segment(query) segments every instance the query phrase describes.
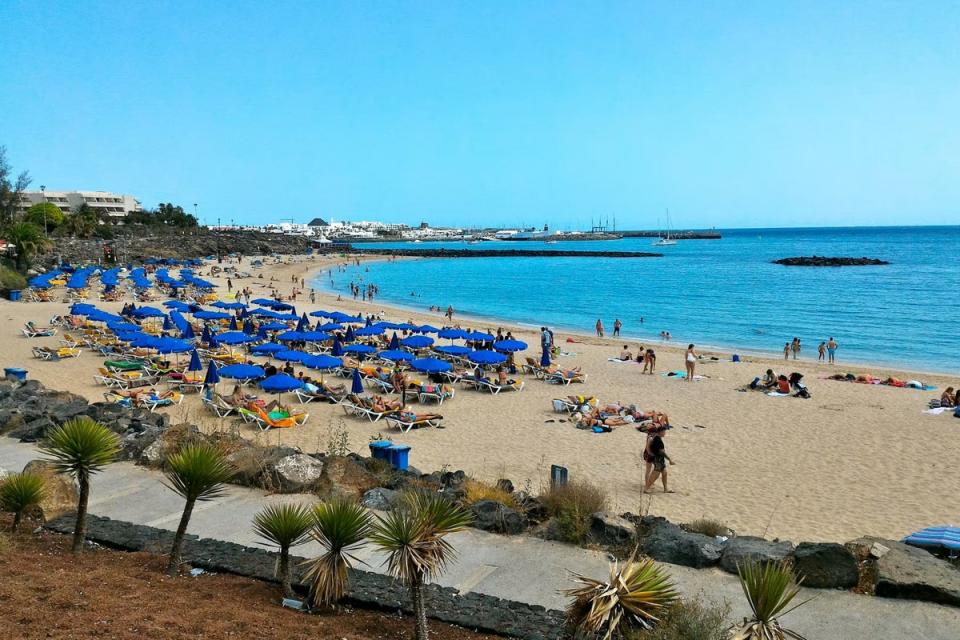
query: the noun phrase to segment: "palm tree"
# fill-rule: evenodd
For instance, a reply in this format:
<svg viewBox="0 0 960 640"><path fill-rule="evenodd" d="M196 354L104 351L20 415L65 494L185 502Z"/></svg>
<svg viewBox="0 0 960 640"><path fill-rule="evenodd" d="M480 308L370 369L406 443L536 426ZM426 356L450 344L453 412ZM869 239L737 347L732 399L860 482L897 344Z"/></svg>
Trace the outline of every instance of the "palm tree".
<svg viewBox="0 0 960 640"><path fill-rule="evenodd" d="M301 505L286 503L278 505L271 505L265 508L254 517L253 526L255 533L266 540L272 545L278 547L280 552L278 574L282 584L284 597L293 597L293 590L291 584L291 570L289 560L289 554L290 548L305 542L313 525L313 518L310 509Z"/></svg>
<svg viewBox="0 0 960 640"><path fill-rule="evenodd" d="M9 225L3 232L3 237L14 246L16 254L16 266L18 270L23 271L29 267L33 257L38 253L45 251L50 245L48 240L44 236L43 230L36 225L29 222L20 222Z"/></svg>
<svg viewBox="0 0 960 640"><path fill-rule="evenodd" d="M574 579L582 585L565 592L574 599L567 608L567 624L579 635L593 638L603 633L603 639L608 640L616 635L621 622L626 626L649 630L659 621L658 614L666 609L678 599L679 595L666 573L649 558L636 559L636 552L621 565L617 562L611 563L609 578L605 581L574 574Z"/></svg>
<svg viewBox="0 0 960 640"><path fill-rule="evenodd" d="M313 539L323 547L324 553L308 562L309 568L305 577L311 585L310 592L312 606L328 606L336 603L344 594L348 579L348 572L356 558L351 554L358 549L363 539L369 534L372 519L368 511L358 504L341 498L317 505L313 511L313 527L310 533Z"/></svg>
<svg viewBox="0 0 960 640"><path fill-rule="evenodd" d="M23 515L27 510L40 504L45 494L45 482L42 476L31 473L21 473L12 475L0 482L0 510L11 512L15 513L11 531L16 532L22 520Z"/></svg>
<svg viewBox="0 0 960 640"><path fill-rule="evenodd" d="M809 602L809 599L790 607L789 605L799 593L799 587L802 580L795 582L791 568L784 563L762 563L751 561L737 567L741 586L750 606L753 616L732 629L731 640L784 640L790 638L796 640L804 640L803 636L796 632L781 627L778 618Z"/></svg>
<svg viewBox="0 0 960 640"><path fill-rule="evenodd" d="M448 535L462 530L471 523L471 515L459 506L436 494L417 492L409 495L403 505L388 514L378 517L372 526L370 540L387 553L386 565L388 572L409 587L415 618L416 640L428 640L428 635L423 588L433 577L442 573L455 553L452 545L444 538Z"/></svg>
<svg viewBox="0 0 960 640"><path fill-rule="evenodd" d="M79 484L79 496L76 520L72 545L72 552L76 554L81 553L86 530L86 520L91 476L100 471L108 464L114 461L120 450L120 441L118 436L102 424L86 416L81 416L67 421L50 432L40 447L50 455L53 467L59 472L72 476Z"/></svg>
<svg viewBox="0 0 960 640"><path fill-rule="evenodd" d="M222 495L225 490L224 484L232 478L235 472L220 450L206 443L188 445L167 458L166 486L185 498L185 507L174 540L167 568L167 574L172 577L176 577L181 561L181 553L183 541L195 503L211 500Z"/></svg>

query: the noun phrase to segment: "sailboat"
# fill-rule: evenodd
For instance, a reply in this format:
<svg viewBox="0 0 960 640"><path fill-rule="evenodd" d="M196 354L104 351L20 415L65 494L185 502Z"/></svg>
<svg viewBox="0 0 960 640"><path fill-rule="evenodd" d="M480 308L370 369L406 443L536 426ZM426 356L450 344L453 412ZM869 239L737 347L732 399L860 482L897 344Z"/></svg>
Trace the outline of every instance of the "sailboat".
<svg viewBox="0 0 960 640"><path fill-rule="evenodd" d="M669 209L667 209L666 218L666 237L658 236L657 240L653 243L653 246L669 246L676 245L678 242L670 237L670 225L671 227Z"/></svg>

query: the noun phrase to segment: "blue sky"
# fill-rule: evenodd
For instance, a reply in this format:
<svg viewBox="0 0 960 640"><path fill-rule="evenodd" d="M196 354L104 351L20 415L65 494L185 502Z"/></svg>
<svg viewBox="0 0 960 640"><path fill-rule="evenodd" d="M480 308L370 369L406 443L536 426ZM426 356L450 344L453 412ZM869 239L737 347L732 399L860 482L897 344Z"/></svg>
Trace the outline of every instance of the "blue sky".
<svg viewBox="0 0 960 640"><path fill-rule="evenodd" d="M350 2L6 2L0 5L0 140L16 168L26 168L49 189L104 189L136 194L145 204L198 202L201 219L258 223L290 218L303 222L314 216L450 224L589 226L591 217L615 217L620 228L653 228L668 206L676 228L957 223L960 194L960 4L932 2Z"/></svg>

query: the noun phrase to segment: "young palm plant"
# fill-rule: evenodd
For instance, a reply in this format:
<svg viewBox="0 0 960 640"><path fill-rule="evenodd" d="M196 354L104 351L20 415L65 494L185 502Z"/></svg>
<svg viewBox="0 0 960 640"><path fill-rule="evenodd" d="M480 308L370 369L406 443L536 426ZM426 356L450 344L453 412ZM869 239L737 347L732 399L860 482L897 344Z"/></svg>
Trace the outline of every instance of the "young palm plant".
<svg viewBox="0 0 960 640"><path fill-rule="evenodd" d="M679 596L667 574L649 558L638 559L635 553L622 564L615 562L611 564L608 580L597 580L574 573L574 579L581 585L564 592L573 598L567 609L567 624L573 629L575 634L590 637L601 636L607 640L629 628L650 629L659 621L659 615L677 601Z"/></svg>
<svg viewBox="0 0 960 640"><path fill-rule="evenodd" d="M209 501L222 495L225 489L224 484L234 476L234 470L220 450L210 444L201 443L188 445L167 458L167 486L185 499L184 510L174 540L167 568L167 574L172 577L176 576L180 565L183 540L196 502Z"/></svg>
<svg viewBox="0 0 960 640"><path fill-rule="evenodd" d="M803 636L794 631L783 628L780 624L778 618L809 602L809 598L791 607L791 603L799 593L800 582L795 582L791 569L784 563L769 563L748 562L742 566L738 565L738 570L741 586L750 606L753 616L731 630L731 640L804 640Z"/></svg>
<svg viewBox="0 0 960 640"><path fill-rule="evenodd" d="M255 533L279 549L279 564L277 572L282 584L284 597L294 596L291 584L291 569L289 559L290 548L305 542L313 525L313 517L310 509L301 505L290 503L269 505L254 517L253 526Z"/></svg>
<svg viewBox="0 0 960 640"><path fill-rule="evenodd" d="M371 529L370 540L387 553L386 565L388 572L409 588L415 617L416 640L428 640L428 632L423 587L436 576L442 573L454 555L454 548L444 537L462 530L472 522L470 514L457 505L436 494L416 492L409 495L403 505L383 516L378 516Z"/></svg>
<svg viewBox="0 0 960 640"><path fill-rule="evenodd" d="M0 482L0 510L15 513L11 531L16 532L20 526L24 513L31 508L39 505L43 499L45 492L44 477L30 473L20 473L12 475Z"/></svg>
<svg viewBox="0 0 960 640"><path fill-rule="evenodd" d="M311 606L331 606L340 600L345 592L348 581L348 571L357 560L353 555L370 532L371 518L369 513L361 504L341 498L318 504L313 511L313 526L310 533L313 540L319 543L324 551L321 555L307 562L308 568L305 577L310 584Z"/></svg>
<svg viewBox="0 0 960 640"><path fill-rule="evenodd" d="M79 486L79 498L71 552L81 554L86 530L87 507L89 497L91 476L100 471L108 464L114 461L120 450L120 442L119 437L102 424L88 417L78 417L67 421L49 433L40 446L51 458L52 465L60 473L69 475L76 479Z"/></svg>

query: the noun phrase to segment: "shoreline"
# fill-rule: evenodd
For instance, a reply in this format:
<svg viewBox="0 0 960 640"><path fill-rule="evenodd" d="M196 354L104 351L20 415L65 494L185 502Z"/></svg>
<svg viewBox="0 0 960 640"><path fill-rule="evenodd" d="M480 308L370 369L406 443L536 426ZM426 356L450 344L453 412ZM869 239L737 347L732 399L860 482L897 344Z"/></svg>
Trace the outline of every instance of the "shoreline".
<svg viewBox="0 0 960 640"><path fill-rule="evenodd" d="M908 368L896 362L884 362L877 360L842 360L834 365L805 356L797 360L783 358L780 352L755 348L707 343L696 343L698 351L709 351L713 356L718 354L730 356L735 353L743 357L753 358L756 362L775 363L795 362L803 364L828 367L838 372L847 372L844 366L854 369L869 369L871 374L877 371L885 373L944 378L960 377L960 372ZM569 325L555 324L550 327L576 338L615 342L619 340L629 343L642 343L644 347L652 347L670 352L684 352L686 348L684 339L665 341L656 336L646 337L628 333L616 337L606 334L602 339L591 333ZM481 315L457 311L455 315L455 322L472 322L489 326L538 332L540 324L501 317ZM377 299L374 304L404 312L440 317L446 322L445 315L428 309L391 301ZM363 252L347 254L351 258L361 258L365 264L389 263L385 256ZM336 303L336 296L344 293L331 288L326 281L320 286L315 287L319 298L321 293L332 297ZM319 279L319 271L331 268L318 266L305 280L308 287ZM395 260L441 259L432 257L426 258L415 256L397 256ZM343 302L371 305L369 302L344 298ZM899 379L905 376L893 375Z"/></svg>

